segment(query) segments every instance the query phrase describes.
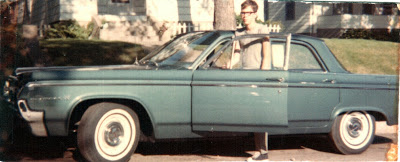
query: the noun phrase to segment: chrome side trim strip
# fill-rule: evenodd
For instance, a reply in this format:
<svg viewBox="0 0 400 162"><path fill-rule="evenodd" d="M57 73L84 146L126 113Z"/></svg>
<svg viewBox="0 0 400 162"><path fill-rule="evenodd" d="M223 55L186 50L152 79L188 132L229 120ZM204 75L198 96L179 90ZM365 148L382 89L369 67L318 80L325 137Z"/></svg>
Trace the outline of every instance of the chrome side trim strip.
<svg viewBox="0 0 400 162"><path fill-rule="evenodd" d="M349 87L331 86L310 86L306 85L302 86L288 85L279 85L279 83L278 81L276 85L237 85L219 84L192 84L192 86L205 87L248 87L255 88L259 87L268 88L315 88L334 89L349 89L368 90L397 90L399 89L395 87L391 88L382 88L364 87Z"/></svg>
<svg viewBox="0 0 400 162"><path fill-rule="evenodd" d="M19 110L23 118L28 122L30 127L31 127L32 133L33 135L38 136L48 136L44 123L44 112L38 111L33 111L29 108L27 103L26 100L19 100L18 103Z"/></svg>
<svg viewBox="0 0 400 162"><path fill-rule="evenodd" d="M30 87L36 87L53 86L190 86L190 84L168 84L144 83L133 84L125 83L127 84L123 83L119 84L120 83L101 84L90 84L92 83L84 84L76 84L62 83L56 84L58 83L29 83L25 86Z"/></svg>
<svg viewBox="0 0 400 162"><path fill-rule="evenodd" d="M235 84L206 84L198 83L190 84L174 83L170 84L158 83L121 83L99 84L94 84L90 83L86 84L66 83L30 83L25 86L30 87L34 87L55 86L193 86L220 87L250 87L254 88L258 87L277 88L318 88L339 89L350 89L371 90L397 90L400 88L393 86L392 88L388 87L358 87L334 85L335 84L328 86L322 86L300 85L302 86L296 85L287 85L291 83L287 83L283 82L284 83L283 85L279 85L280 82L275 82L278 83L274 85L250 84L245 84L241 85Z"/></svg>

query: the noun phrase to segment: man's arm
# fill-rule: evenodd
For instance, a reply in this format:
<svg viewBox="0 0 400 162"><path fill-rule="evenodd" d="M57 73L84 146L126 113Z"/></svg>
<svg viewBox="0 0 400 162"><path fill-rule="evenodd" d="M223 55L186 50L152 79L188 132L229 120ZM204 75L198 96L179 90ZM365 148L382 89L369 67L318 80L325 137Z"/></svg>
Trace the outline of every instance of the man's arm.
<svg viewBox="0 0 400 162"><path fill-rule="evenodd" d="M234 43L233 41L233 50L231 58L231 60L228 64L227 68L229 69L233 69L231 68L240 61L240 46L239 42L235 41Z"/></svg>
<svg viewBox="0 0 400 162"><path fill-rule="evenodd" d="M271 44L269 38L270 37L265 37L262 43L262 54L263 58L261 64L261 69L264 70L269 70L271 69L272 61L272 56L270 48L271 48Z"/></svg>

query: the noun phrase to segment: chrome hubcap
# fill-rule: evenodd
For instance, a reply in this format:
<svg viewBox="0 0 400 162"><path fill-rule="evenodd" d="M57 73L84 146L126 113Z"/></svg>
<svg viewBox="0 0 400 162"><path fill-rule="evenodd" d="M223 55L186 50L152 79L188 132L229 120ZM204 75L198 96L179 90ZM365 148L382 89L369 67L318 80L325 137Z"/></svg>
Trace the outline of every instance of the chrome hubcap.
<svg viewBox="0 0 400 162"><path fill-rule="evenodd" d="M352 118L349 122L348 127L347 125L347 130L350 136L354 138L359 137L360 135L360 131L362 131L362 121L360 119L356 118Z"/></svg>
<svg viewBox="0 0 400 162"><path fill-rule="evenodd" d="M120 144L121 142L120 137L123 136L124 133L123 128L121 124L116 122L112 122L114 123L110 123L107 127L109 129L105 130L104 135L105 141L106 141L108 145L112 146L116 146Z"/></svg>

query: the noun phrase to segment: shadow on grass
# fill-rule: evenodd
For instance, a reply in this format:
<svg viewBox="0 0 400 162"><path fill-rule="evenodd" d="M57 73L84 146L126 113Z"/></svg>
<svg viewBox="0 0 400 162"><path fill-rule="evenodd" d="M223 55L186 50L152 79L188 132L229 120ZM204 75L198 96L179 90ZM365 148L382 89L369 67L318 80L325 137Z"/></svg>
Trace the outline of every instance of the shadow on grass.
<svg viewBox="0 0 400 162"><path fill-rule="evenodd" d="M77 66L100 65L110 65L131 64L135 62L136 58L140 59L150 52L140 45L126 42L114 41L89 40L67 39L49 39L40 41L40 45L44 56L48 58L47 60L50 60L49 65L56 66Z"/></svg>

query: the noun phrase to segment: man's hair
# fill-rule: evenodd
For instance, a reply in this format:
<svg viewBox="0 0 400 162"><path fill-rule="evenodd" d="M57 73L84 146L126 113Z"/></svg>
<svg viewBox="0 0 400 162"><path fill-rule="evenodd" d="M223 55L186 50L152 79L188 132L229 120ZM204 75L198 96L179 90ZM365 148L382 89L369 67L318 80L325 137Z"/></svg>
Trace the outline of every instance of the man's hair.
<svg viewBox="0 0 400 162"><path fill-rule="evenodd" d="M241 5L241 9L243 9L249 6L251 6L254 12L257 12L258 8L258 4L253 0L248 0L244 1Z"/></svg>

